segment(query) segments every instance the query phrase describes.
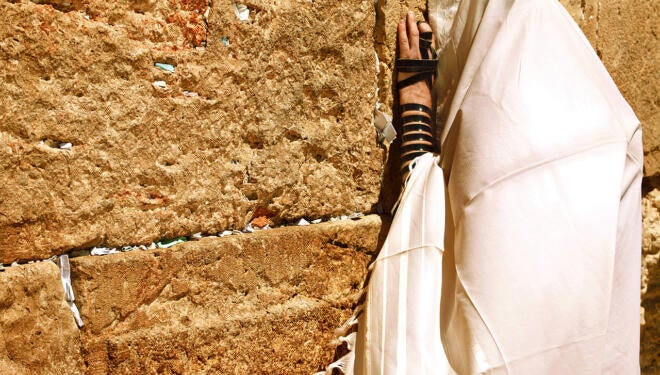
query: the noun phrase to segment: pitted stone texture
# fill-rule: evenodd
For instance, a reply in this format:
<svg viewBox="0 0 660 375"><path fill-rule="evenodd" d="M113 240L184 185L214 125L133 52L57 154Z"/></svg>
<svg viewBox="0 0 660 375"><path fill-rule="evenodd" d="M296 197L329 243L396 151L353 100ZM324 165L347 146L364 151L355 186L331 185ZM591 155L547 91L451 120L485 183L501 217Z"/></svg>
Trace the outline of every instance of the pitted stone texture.
<svg viewBox="0 0 660 375"><path fill-rule="evenodd" d="M344 221L307 226L282 228L220 238L208 238L161 250L132 252L100 257L80 257L72 260L72 278L74 290L85 326L83 330L83 347L89 373L121 373L134 369L141 373L167 372L172 373L309 374L321 369L331 361L335 349L330 343L334 329L348 317L366 272L366 267L382 238L380 217L369 216L357 221Z"/></svg>
<svg viewBox="0 0 660 375"><path fill-rule="evenodd" d="M640 360L642 372L646 374L657 374L660 370L660 190L656 189L648 193L643 199L643 226L642 281L642 295L643 317Z"/></svg>
<svg viewBox="0 0 660 375"><path fill-rule="evenodd" d="M207 48L194 48L197 32L187 36L186 27L195 28L204 3L179 1L129 2L91 2L86 6L88 19L76 2L50 2L57 8L26 2L0 2L0 13L6 21L0 29L0 175L0 262L7 263L17 259L41 259L76 248L137 244L199 232L215 233L227 228L242 229L259 207L268 211L274 224L303 217L326 217L371 210L378 198L383 153L377 144L371 116L376 100L376 67L373 49L374 7L369 1L319 1L249 2L250 22L238 21L230 1L213 1L204 32ZM153 66L156 61L172 64L176 69L172 75ZM185 25L170 14L185 14L191 17ZM166 81L166 89L154 87L152 81ZM70 141L72 150L56 147Z"/></svg>
<svg viewBox="0 0 660 375"><path fill-rule="evenodd" d="M61 12L81 12L88 20L119 26L125 29L132 39L164 44L171 48L179 47L197 47L205 45L206 33L205 14L210 5L210 0L154 0L120 1L58 0L30 0L37 4L48 5Z"/></svg>
<svg viewBox="0 0 660 375"><path fill-rule="evenodd" d="M84 368L79 331L74 321L71 311L64 300L64 293L60 279L58 266L49 261L8 268L0 273L0 372L4 374L81 374Z"/></svg>
<svg viewBox="0 0 660 375"><path fill-rule="evenodd" d="M248 319L220 321L212 319L207 325L192 323L188 326L178 325L174 327L163 326L132 330L115 335L105 335L99 338L88 337L86 359L90 365L86 374L154 374L158 373L181 374L295 374L306 375L322 370L322 363L330 363L334 348L329 345L330 335L341 321L347 318L346 312L326 305L307 301L302 298L296 298L291 307L284 307L279 311L269 311Z"/></svg>

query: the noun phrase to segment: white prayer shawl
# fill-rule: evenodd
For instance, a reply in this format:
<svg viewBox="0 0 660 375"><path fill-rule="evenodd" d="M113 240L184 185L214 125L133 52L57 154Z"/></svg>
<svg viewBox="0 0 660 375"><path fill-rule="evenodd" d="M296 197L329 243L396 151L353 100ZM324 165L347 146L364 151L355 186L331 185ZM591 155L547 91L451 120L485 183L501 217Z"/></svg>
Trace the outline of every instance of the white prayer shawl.
<svg viewBox="0 0 660 375"><path fill-rule="evenodd" d="M557 0L465 0L461 2L442 52L438 82L438 123L442 125L442 163L447 189L447 194L437 156L426 155L417 159L382 251L373 265L364 303L340 333L358 322L358 332L345 337L353 351L328 368L339 367L347 374L639 374L639 284L640 280L642 148L639 122L578 27ZM428 0L433 27L439 24L433 17L448 0Z"/></svg>
<svg viewBox="0 0 660 375"><path fill-rule="evenodd" d="M583 34L557 0L466 0L460 4L448 45L443 50L440 115L445 121L442 131L442 165L446 173L449 217L446 233L441 314L443 344L452 367L460 374L639 374L639 287L640 283L642 146L640 124Z"/></svg>
<svg viewBox="0 0 660 375"><path fill-rule="evenodd" d="M442 255L444 231L444 212L445 202L443 173L438 164L439 158L429 153L416 159L385 242L376 260L372 265L363 313L359 315L355 368L357 374L445 374L452 373L445 357L440 336L440 300L442 284Z"/></svg>

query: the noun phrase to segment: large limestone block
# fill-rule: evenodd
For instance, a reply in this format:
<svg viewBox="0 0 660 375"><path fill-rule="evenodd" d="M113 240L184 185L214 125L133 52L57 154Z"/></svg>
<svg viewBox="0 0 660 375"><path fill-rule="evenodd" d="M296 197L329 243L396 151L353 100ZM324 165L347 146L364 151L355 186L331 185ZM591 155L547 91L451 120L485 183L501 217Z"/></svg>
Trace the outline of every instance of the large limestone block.
<svg viewBox="0 0 660 375"><path fill-rule="evenodd" d="M372 112L376 102L376 66L373 42L374 4L361 1L250 1L248 22L239 20L230 1L212 1L207 14L207 1L39 1L44 4L22 1L0 2L0 176L0 262L43 258L72 249L104 244L111 246L147 243L160 238L242 228L259 208L269 213L273 222L287 222L303 216L316 217L370 211L378 198L383 156L372 125ZM153 67L157 61L175 66L174 74ZM154 81L165 81L165 89L152 86ZM58 146L71 142L71 150Z"/></svg>
<svg viewBox="0 0 660 375"><path fill-rule="evenodd" d="M80 374L84 369L81 347L80 334L73 318L71 311L64 300L64 291L60 280L58 267L51 261L12 267L0 273L0 374Z"/></svg>
<svg viewBox="0 0 660 375"><path fill-rule="evenodd" d="M331 307L327 304L296 297L285 306L241 319L210 319L206 322L192 321L186 324L152 326L146 329L134 329L118 334L87 338L85 357L89 365L86 374L154 374L158 373L175 374L293 374L308 375L322 368L322 364L331 362L334 349L329 343L331 334L340 322L347 317L345 311Z"/></svg>
<svg viewBox="0 0 660 375"><path fill-rule="evenodd" d="M168 249L132 252L100 257L79 257L72 260L72 284L85 326L82 331L85 361L89 366L88 373L121 373L135 371L143 373L300 374L310 374L330 363L335 349L330 343L334 329L349 316L368 263L382 238L380 217L369 216L357 221L343 221L300 227L290 227L185 243Z"/></svg>

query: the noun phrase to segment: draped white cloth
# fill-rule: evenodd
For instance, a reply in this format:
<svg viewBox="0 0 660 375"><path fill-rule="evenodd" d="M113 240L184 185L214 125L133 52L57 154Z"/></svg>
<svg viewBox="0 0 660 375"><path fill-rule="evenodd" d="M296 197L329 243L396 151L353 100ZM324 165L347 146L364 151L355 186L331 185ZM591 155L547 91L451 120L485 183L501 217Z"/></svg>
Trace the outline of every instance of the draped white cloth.
<svg viewBox="0 0 660 375"><path fill-rule="evenodd" d="M441 158L429 155L418 158L385 243L374 265L358 321L358 332L350 337L354 352L340 366L349 374L639 374L639 285L640 281L642 144L640 124L577 25L556 0L462 0L442 50L437 85L439 135L442 146ZM451 4L449 0L428 0L431 18Z"/></svg>
<svg viewBox="0 0 660 375"><path fill-rule="evenodd" d="M440 301L442 285L442 258L444 230L444 212L445 202L443 173L438 164L439 158L429 153L414 160L414 166L402 195L387 238L376 260L372 265L363 313L359 315L357 336L355 369L357 374L453 374L445 356L440 336Z"/></svg>
<svg viewBox="0 0 660 375"><path fill-rule="evenodd" d="M640 124L578 26L557 0L465 0L459 5L448 44L443 48L438 113L444 124L442 128L442 165L447 177L448 209L441 314L443 344L452 367L460 374L639 374L639 299L641 244L641 207L642 149Z"/></svg>

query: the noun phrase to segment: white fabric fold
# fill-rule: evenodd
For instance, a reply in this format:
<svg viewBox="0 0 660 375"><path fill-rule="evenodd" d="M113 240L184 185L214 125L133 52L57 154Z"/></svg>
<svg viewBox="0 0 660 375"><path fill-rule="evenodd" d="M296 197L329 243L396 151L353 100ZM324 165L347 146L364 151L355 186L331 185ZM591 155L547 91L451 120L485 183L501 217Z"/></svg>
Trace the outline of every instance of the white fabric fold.
<svg viewBox="0 0 660 375"><path fill-rule="evenodd" d="M640 124L583 34L559 2L552 0L515 0L501 1L465 0L460 4L448 44L442 55L438 102L442 144L442 165L447 178L448 210L442 304L442 336L448 359L459 374L630 374L639 373L639 262L641 247L641 198L642 156Z"/></svg>
<svg viewBox="0 0 660 375"><path fill-rule="evenodd" d="M364 304L364 313L359 315L355 371L359 374L453 374L445 358L440 337L440 302L442 275L442 259L444 228L444 182L442 169L438 166L439 158L429 153L416 159L402 196L387 237L377 258L371 266L371 272Z"/></svg>
<svg viewBox="0 0 660 375"><path fill-rule="evenodd" d="M417 158L382 250L371 267L364 303L360 308L354 354L339 361L348 374L502 374L539 375L570 374L639 374L639 295L641 244L641 186L643 158L640 124L578 26L556 0L463 0L455 11L452 0L429 0L429 14L434 28L446 27L446 16L456 13L450 32L433 30L444 39L436 87L441 158L430 154Z"/></svg>

